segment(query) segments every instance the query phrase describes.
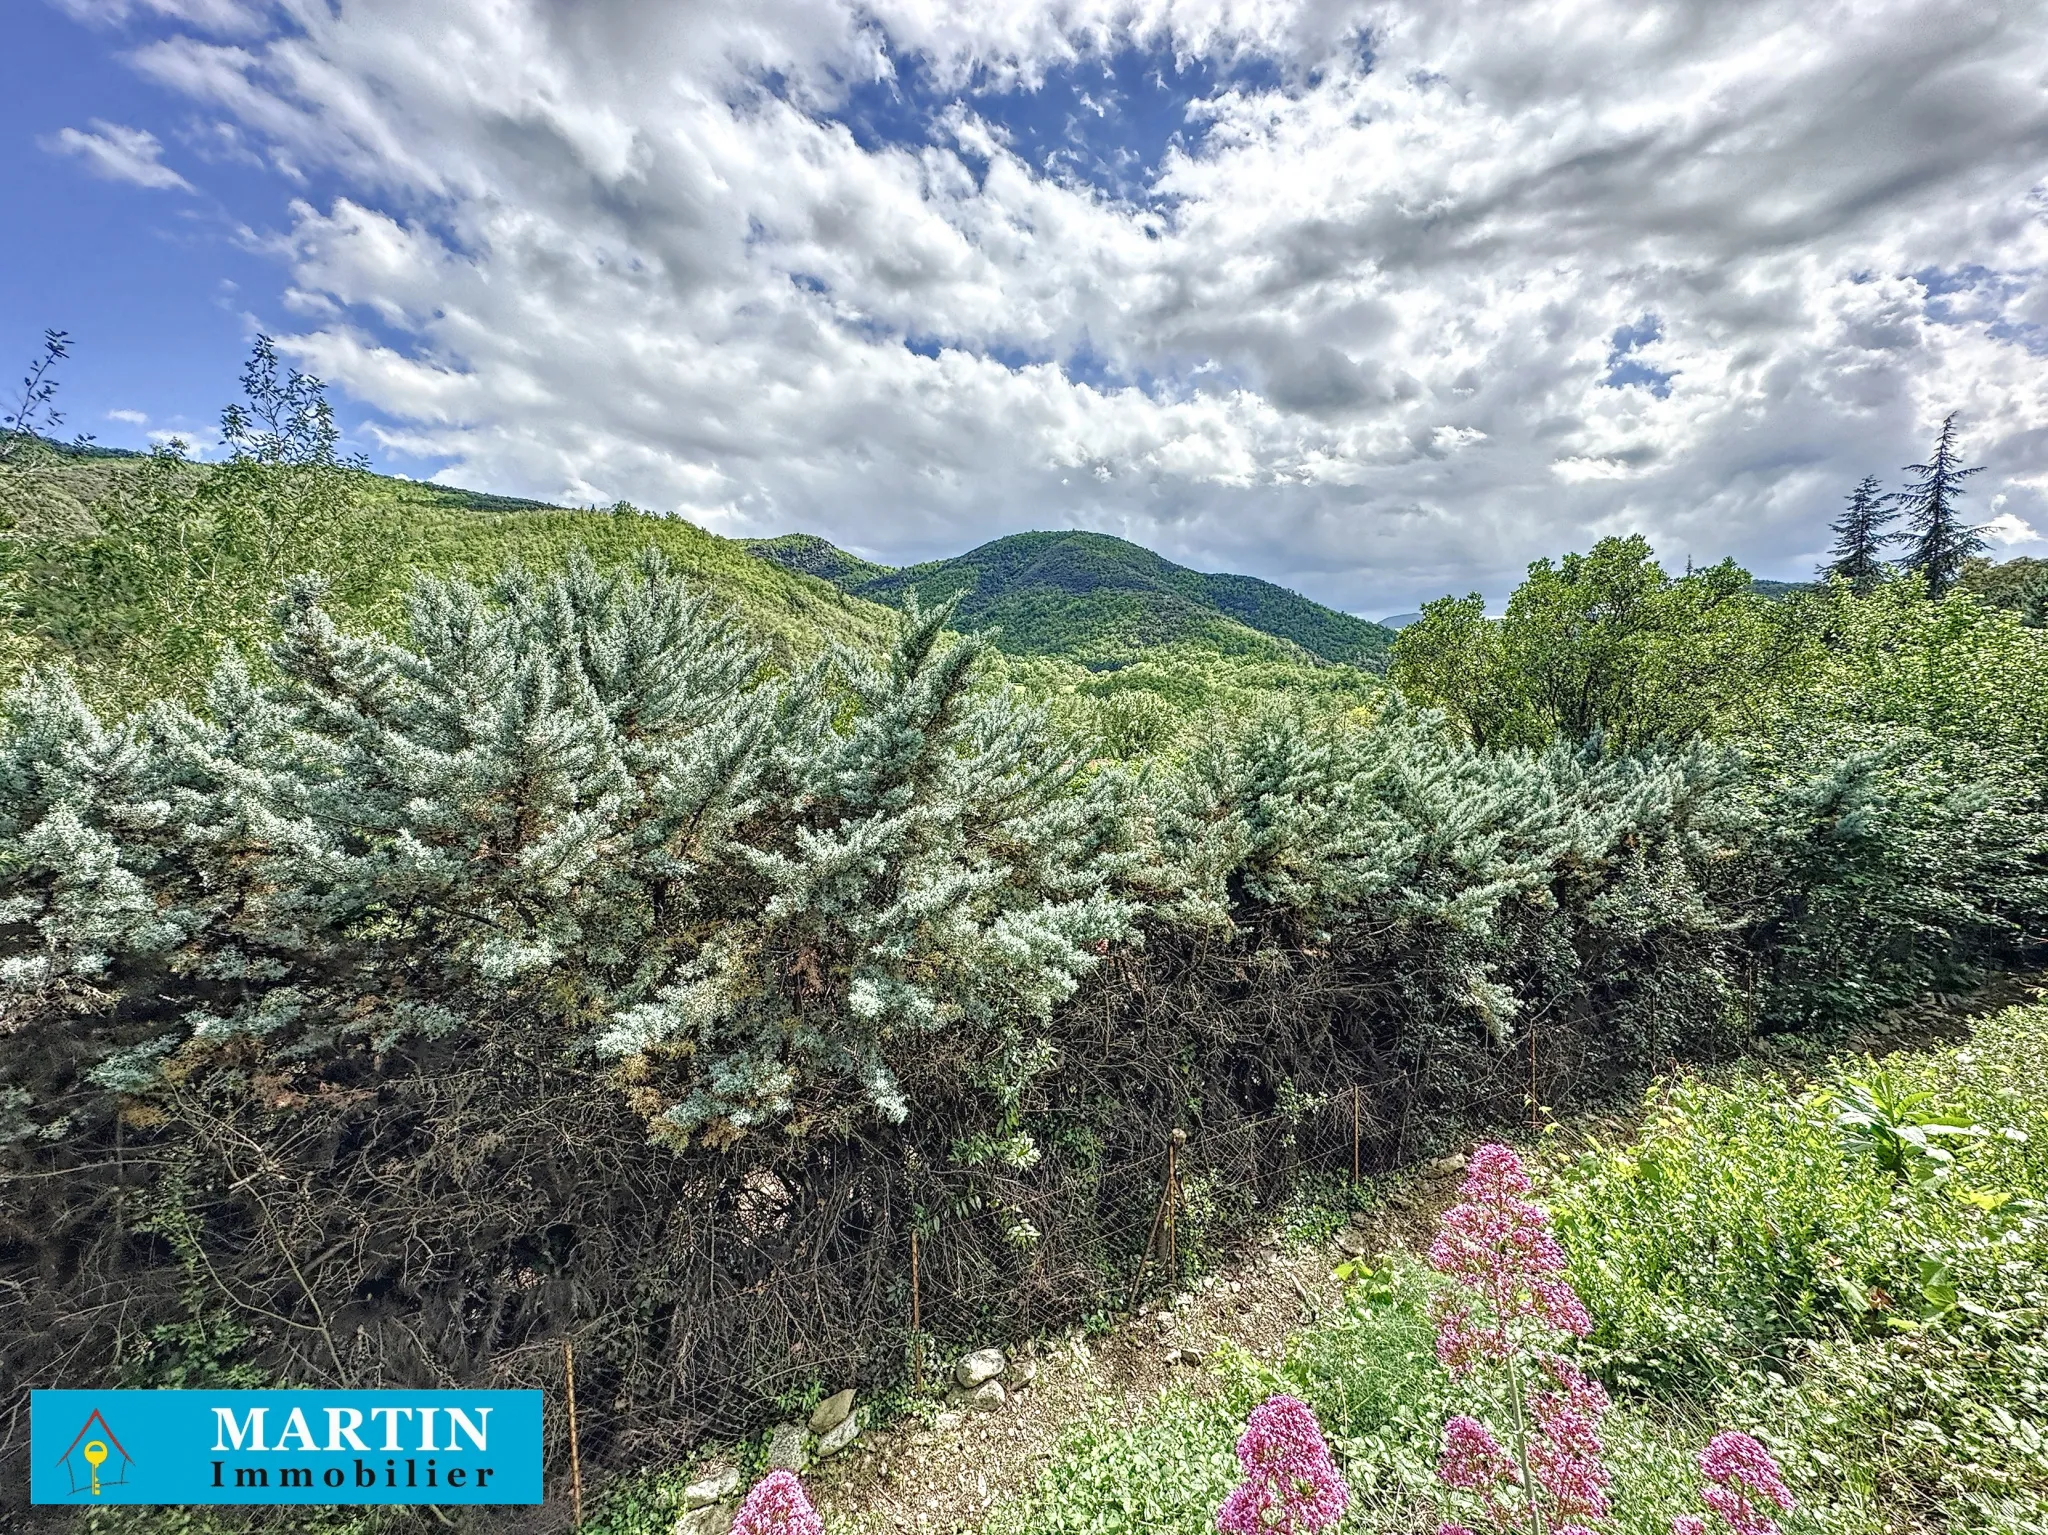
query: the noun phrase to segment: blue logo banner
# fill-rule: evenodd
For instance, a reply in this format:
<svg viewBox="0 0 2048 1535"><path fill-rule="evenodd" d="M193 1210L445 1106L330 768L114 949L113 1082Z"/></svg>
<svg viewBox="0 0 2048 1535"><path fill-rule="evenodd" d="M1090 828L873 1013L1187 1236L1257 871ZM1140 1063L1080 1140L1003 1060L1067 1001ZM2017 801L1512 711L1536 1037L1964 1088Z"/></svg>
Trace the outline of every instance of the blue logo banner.
<svg viewBox="0 0 2048 1535"><path fill-rule="evenodd" d="M31 1502L38 1504L535 1504L543 1501L542 1393L538 1390L420 1391L261 1390L253 1391L98 1391L40 1390L31 1392Z"/></svg>

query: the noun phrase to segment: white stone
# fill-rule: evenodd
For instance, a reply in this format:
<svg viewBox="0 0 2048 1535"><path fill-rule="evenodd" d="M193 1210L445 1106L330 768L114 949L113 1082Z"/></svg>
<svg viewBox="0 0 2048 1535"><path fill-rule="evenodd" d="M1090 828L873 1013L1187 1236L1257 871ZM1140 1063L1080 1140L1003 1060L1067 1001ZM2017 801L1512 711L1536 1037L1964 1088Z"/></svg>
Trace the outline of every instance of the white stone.
<svg viewBox="0 0 2048 1535"><path fill-rule="evenodd" d="M962 1358L955 1367L955 1379L962 1388L973 1389L1003 1374L1006 1367L1006 1360L1002 1349L991 1347L973 1351Z"/></svg>
<svg viewBox="0 0 2048 1535"><path fill-rule="evenodd" d="M732 1497L740 1488L740 1472L735 1468L728 1468L709 1475L685 1487L684 1494L685 1507L690 1510L696 1510Z"/></svg>
<svg viewBox="0 0 2048 1535"><path fill-rule="evenodd" d="M839 1453L853 1443L860 1435L862 1426L862 1414L854 1410L827 1431L818 1441L817 1452L820 1459L829 1458Z"/></svg>
<svg viewBox="0 0 2048 1535"><path fill-rule="evenodd" d="M956 1431L965 1423L962 1414L956 1411L944 1410L935 1415L933 1425L936 1429L944 1431Z"/></svg>
<svg viewBox="0 0 2048 1535"><path fill-rule="evenodd" d="M851 1387L826 1398L813 1410L809 1422L810 1432L824 1436L845 1421L852 1412L856 1393Z"/></svg>
<svg viewBox="0 0 2048 1535"><path fill-rule="evenodd" d="M730 1502L719 1502L692 1510L680 1516L672 1527L672 1535L728 1535L737 1512L737 1504Z"/></svg>
<svg viewBox="0 0 2048 1535"><path fill-rule="evenodd" d="M1369 1249L1370 1241L1367 1234L1355 1227L1347 1226L1338 1229L1335 1238L1335 1245L1347 1255L1355 1257L1364 1255Z"/></svg>
<svg viewBox="0 0 2048 1535"><path fill-rule="evenodd" d="M1037 1359L1027 1356L1011 1361L1003 1379L1013 1387L1029 1386L1035 1381L1039 1368Z"/></svg>
<svg viewBox="0 0 2048 1535"><path fill-rule="evenodd" d="M807 1469L810 1460L808 1431L803 1423L790 1422L777 1425L771 1430L766 1457L768 1470L787 1470L800 1473Z"/></svg>
<svg viewBox="0 0 2048 1535"><path fill-rule="evenodd" d="M980 1411L997 1411L1003 1407L1007 1399L1007 1394L1001 1381L991 1377L984 1380L964 1397L965 1405Z"/></svg>

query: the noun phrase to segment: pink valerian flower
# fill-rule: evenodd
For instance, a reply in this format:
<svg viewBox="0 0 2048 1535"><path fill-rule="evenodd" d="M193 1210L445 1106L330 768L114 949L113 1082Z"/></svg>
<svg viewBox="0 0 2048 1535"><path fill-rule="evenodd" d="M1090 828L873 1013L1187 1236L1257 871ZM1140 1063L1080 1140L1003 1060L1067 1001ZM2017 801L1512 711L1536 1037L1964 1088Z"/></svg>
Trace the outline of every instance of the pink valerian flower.
<svg viewBox="0 0 2048 1535"><path fill-rule="evenodd" d="M764 1477L750 1489L731 1525L732 1535L823 1535L823 1525L797 1476L786 1470L777 1470Z"/></svg>
<svg viewBox="0 0 2048 1535"><path fill-rule="evenodd" d="M1479 1323L1470 1303L1452 1292L1438 1291L1429 1298L1428 1316L1437 1329L1436 1352L1439 1363L1454 1376L1461 1376L1482 1363L1503 1361L1509 1356L1504 1329Z"/></svg>
<svg viewBox="0 0 2048 1535"><path fill-rule="evenodd" d="M1533 1184L1518 1155L1503 1145L1482 1145L1472 1154L1458 1205L1446 1212L1428 1255L1433 1268L1457 1281L1459 1289L1439 1292L1430 1302L1439 1362L1455 1377L1491 1363L1507 1366L1519 1391L1526 1366L1539 1363L1549 1379L1531 1400L1533 1426L1519 1427L1512 1458L1475 1418L1454 1418L1447 1424L1438 1475L1448 1486L1483 1495L1489 1519L1498 1530L1522 1529L1538 1522L1553 1535L1581 1534L1608 1514L1610 1475L1602 1464L1598 1426L1609 1405L1604 1390L1567 1360L1539 1352L1546 1335L1586 1336L1592 1319L1566 1279L1566 1254L1552 1231L1548 1212L1529 1199Z"/></svg>
<svg viewBox="0 0 2048 1535"><path fill-rule="evenodd" d="M1514 1477L1514 1463L1486 1426L1474 1418L1460 1413L1445 1422L1440 1453L1438 1476L1448 1485L1463 1491L1487 1492Z"/></svg>
<svg viewBox="0 0 2048 1535"><path fill-rule="evenodd" d="M1795 1503L1777 1464L1762 1444L1747 1434L1731 1431L1715 1435L1700 1458L1701 1473L1707 1482L1702 1495L1708 1506L1738 1535L1778 1535L1779 1527L1764 1509L1773 1504L1780 1511L1790 1511Z"/></svg>
<svg viewBox="0 0 2048 1535"><path fill-rule="evenodd" d="M1468 1527L1449 1522L1445 1522L1438 1525L1435 1535L1475 1535Z"/></svg>
<svg viewBox="0 0 2048 1535"><path fill-rule="evenodd" d="M1217 1529L1225 1535L1294 1535L1329 1529L1339 1522L1348 1506L1348 1492L1310 1407L1291 1396L1275 1395L1252 1411L1235 1451L1245 1480L1226 1497L1216 1516Z"/></svg>
<svg viewBox="0 0 2048 1535"><path fill-rule="evenodd" d="M1580 1299L1563 1276L1567 1266L1565 1253L1549 1228L1549 1213L1524 1197L1533 1187L1518 1156L1506 1146L1489 1144L1474 1151L1461 1192L1463 1202L1446 1212L1427 1256L1431 1266L1476 1293L1486 1303L1483 1317L1456 1300L1438 1303L1432 1314L1438 1328L1438 1357L1453 1374L1463 1374L1480 1362L1505 1360L1513 1353L1513 1325L1529 1318L1554 1331L1584 1337L1592 1325Z"/></svg>
<svg viewBox="0 0 2048 1535"><path fill-rule="evenodd" d="M1674 1518L1671 1527L1671 1535L1706 1535L1706 1521L1698 1515L1686 1515Z"/></svg>
<svg viewBox="0 0 2048 1535"><path fill-rule="evenodd" d="M1553 1521L1596 1520L1606 1517L1610 1506L1606 1490L1612 1478L1600 1461L1602 1449L1597 1426L1611 1404L1603 1388L1567 1359L1550 1355L1542 1361L1553 1387L1537 1394L1532 1405L1538 1431L1528 1448L1530 1472L1553 1506Z"/></svg>

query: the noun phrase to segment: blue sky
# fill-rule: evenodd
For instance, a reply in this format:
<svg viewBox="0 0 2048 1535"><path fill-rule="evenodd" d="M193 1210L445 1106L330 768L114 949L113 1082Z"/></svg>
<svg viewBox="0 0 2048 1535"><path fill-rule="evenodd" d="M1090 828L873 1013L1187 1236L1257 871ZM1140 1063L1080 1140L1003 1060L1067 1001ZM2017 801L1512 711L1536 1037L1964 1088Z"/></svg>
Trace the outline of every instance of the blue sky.
<svg viewBox="0 0 2048 1535"><path fill-rule="evenodd" d="M1122 534L1199 568L1249 571L1372 616L1454 589L1502 595L1530 558L1641 530L1673 564L1734 554L1763 575L1803 576L1844 493L1866 472L1895 481L1941 415L1961 409L1983 515L2008 553L2047 554L2048 509L2048 101L2026 62L2048 53L2039 6L1748 0L1345 4L1338 0L1080 0L996 8L939 0L700 0L686 12L616 0L24 0L10 17L10 90L0 94L0 190L19 215L0 244L0 344L25 361L45 325L73 333L63 395L72 426L121 447L210 429L257 328L331 383L353 443L386 469L573 503L629 498L737 536L809 530L891 563L936 557L1021 528L1079 526Z"/></svg>
<svg viewBox="0 0 2048 1535"><path fill-rule="evenodd" d="M76 159L51 153L38 145L95 117L167 128L190 111L137 79L100 36L40 3L17 7L9 22L9 88L0 94L0 131L8 150L0 159L0 196L17 214L0 246L0 335L9 369L28 357L45 326L70 330L77 360L64 374L63 399L73 426L116 446L147 446L143 427L107 417L112 410L146 411L169 422L196 411L202 423L230 395L245 340L244 294L272 301L279 274L274 263L240 248L223 216L198 207L196 199L90 175ZM267 202L268 187L257 187L254 199Z"/></svg>

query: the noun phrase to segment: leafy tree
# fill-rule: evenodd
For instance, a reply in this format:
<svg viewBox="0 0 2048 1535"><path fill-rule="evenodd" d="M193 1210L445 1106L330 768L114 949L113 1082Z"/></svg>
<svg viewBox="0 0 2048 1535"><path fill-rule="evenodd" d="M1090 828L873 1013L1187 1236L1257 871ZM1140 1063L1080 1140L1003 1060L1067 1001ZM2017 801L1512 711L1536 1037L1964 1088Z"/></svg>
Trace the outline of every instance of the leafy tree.
<svg viewBox="0 0 2048 1535"><path fill-rule="evenodd" d="M1996 563L1980 555L1966 559L1958 579L1958 587L1989 606L2014 611L2024 626L2037 629L2048 627L2048 560L2019 557Z"/></svg>
<svg viewBox="0 0 2048 1535"><path fill-rule="evenodd" d="M1907 527L1903 537L1909 546L1900 566L1923 576L1928 597L1940 599L1956 582L1966 561L1987 547L1980 529L1963 524L1957 504L1966 491L1963 481L1982 471L1982 466L1963 467L1956 441L1958 412L1951 412L1943 421L1930 461L1906 467L1915 480L1896 499L1905 512Z"/></svg>
<svg viewBox="0 0 2048 1535"><path fill-rule="evenodd" d="M39 646L21 622L23 594L30 589L21 537L23 529L32 523L39 503L49 497L58 456L50 440L65 420L55 403L59 386L58 367L71 355L68 333L53 329L44 331L42 348L26 369L12 410L0 419L0 610L7 620L0 630L0 677L10 681L33 660ZM83 447L90 439L80 435L72 446Z"/></svg>
<svg viewBox="0 0 2048 1535"><path fill-rule="evenodd" d="M40 457L47 449L47 441L62 424L65 416L54 404L59 386L57 367L69 357L70 339L67 332L53 329L44 331L42 349L30 363L22 381L13 410L0 418L0 468L17 467ZM81 444L91 440L83 435L75 440Z"/></svg>
<svg viewBox="0 0 2048 1535"><path fill-rule="evenodd" d="M1806 641L1794 616L1749 592L1749 577L1730 561L1672 579L1656 563L1645 538L1604 539L1589 553L1536 561L1499 622L1485 619L1481 598L1441 599L1425 606L1423 619L1403 630L1395 643L1392 678L1413 697L1446 710L1482 745L1540 745L1560 737L1573 743L1599 737L1618 750L1726 729L1749 714L1771 679L1796 661Z"/></svg>
<svg viewBox="0 0 2048 1535"><path fill-rule="evenodd" d="M339 456L339 435L320 380L294 370L281 371L273 344L262 336L242 377L246 400L223 411L222 428L233 454L224 465L196 467L175 442L114 473L109 490L89 507L96 526L84 537L52 531L23 540L20 623L78 662L96 696L122 704L160 691L189 697L200 689L223 644L260 657L271 603L292 576L322 573L333 598L347 604L385 587L403 556L397 525L364 512L362 461Z"/></svg>
<svg viewBox="0 0 2048 1535"><path fill-rule="evenodd" d="M1847 511L1830 526L1835 538L1829 561L1820 568L1820 576L1842 578L1858 595L1865 594L1888 573L1889 566L1881 551L1894 537L1884 530L1899 515L1893 503L1882 493L1876 476L1866 476L1850 495Z"/></svg>

